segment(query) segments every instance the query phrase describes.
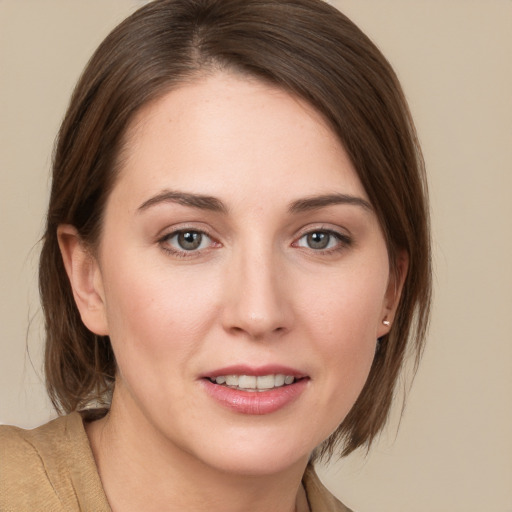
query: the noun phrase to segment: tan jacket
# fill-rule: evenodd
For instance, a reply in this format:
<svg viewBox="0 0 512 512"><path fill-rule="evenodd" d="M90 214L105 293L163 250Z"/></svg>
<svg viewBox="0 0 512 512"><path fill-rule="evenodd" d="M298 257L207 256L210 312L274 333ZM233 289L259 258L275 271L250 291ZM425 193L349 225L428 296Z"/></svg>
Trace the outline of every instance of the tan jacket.
<svg viewBox="0 0 512 512"><path fill-rule="evenodd" d="M72 413L33 430L25 430L14 427L0 426L0 512L112 512L104 493L80 413ZM311 512L349 512L351 511L338 501L320 482L312 467L308 467L303 478L303 482Z"/></svg>

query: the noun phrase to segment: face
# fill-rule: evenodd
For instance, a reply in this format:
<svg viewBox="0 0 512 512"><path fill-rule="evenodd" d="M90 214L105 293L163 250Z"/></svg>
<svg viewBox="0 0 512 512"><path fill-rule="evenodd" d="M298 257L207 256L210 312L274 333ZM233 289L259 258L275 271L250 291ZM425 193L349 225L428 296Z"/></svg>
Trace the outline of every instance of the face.
<svg viewBox="0 0 512 512"><path fill-rule="evenodd" d="M81 312L90 329L110 336L119 367L113 404L135 423L140 433L208 467L248 474L274 473L307 459L312 450L332 433L347 415L365 383L374 356L376 341L388 328L381 322L393 314L388 256L384 239L368 198L341 144L319 114L300 100L261 82L219 73L173 91L141 111L128 130L126 152L117 182L108 200L92 284L101 306Z"/></svg>

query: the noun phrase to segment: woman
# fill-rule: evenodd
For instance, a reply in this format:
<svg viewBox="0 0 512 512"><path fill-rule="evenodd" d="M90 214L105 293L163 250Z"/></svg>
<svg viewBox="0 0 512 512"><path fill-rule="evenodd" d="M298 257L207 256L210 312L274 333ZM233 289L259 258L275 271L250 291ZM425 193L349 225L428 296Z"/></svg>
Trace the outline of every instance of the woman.
<svg viewBox="0 0 512 512"><path fill-rule="evenodd" d="M1 510L243 510L310 511L348 510L321 486L311 465L318 458L369 446L386 421L398 373L408 350L421 354L430 301L430 256L426 188L421 155L403 94L391 67L372 43L342 14L319 0L157 0L140 9L112 32L95 53L78 84L60 131L54 162L52 189L40 265L41 298L46 320L46 373L48 392L59 412L69 414L31 432L2 427Z"/></svg>

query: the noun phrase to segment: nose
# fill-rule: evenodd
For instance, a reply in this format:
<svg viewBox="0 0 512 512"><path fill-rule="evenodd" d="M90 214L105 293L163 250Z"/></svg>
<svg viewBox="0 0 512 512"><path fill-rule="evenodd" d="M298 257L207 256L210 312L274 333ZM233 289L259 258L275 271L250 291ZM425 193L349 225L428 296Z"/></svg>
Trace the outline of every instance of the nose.
<svg viewBox="0 0 512 512"><path fill-rule="evenodd" d="M285 266L277 254L268 248L266 249L240 251L231 259L227 273L224 305L223 303L222 320L224 329L233 334L256 340L274 339L289 331L293 324L293 307L286 280Z"/></svg>

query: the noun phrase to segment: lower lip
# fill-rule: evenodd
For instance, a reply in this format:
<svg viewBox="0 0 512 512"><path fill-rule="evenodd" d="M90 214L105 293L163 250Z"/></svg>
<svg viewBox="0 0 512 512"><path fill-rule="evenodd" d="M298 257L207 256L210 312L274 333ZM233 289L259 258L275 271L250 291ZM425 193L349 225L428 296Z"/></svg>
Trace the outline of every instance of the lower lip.
<svg viewBox="0 0 512 512"><path fill-rule="evenodd" d="M213 383L208 379L201 379L207 392L212 398L222 405L238 413L250 415L261 415L273 413L287 406L296 400L306 388L308 380L306 377L297 381L292 384L264 391L258 391L252 392L235 389Z"/></svg>

